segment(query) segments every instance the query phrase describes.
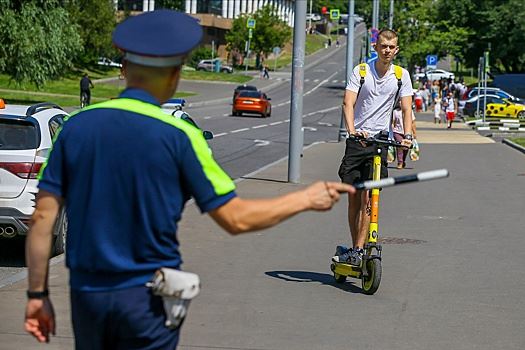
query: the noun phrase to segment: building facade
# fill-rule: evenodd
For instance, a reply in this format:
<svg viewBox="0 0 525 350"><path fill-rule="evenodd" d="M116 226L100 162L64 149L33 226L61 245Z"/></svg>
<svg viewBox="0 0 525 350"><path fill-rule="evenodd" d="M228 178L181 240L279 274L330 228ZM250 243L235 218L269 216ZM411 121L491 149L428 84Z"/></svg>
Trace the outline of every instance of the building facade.
<svg viewBox="0 0 525 350"><path fill-rule="evenodd" d="M192 15L199 14L212 14L229 19L236 19L239 15L253 13L261 8L269 5L275 8L278 16L290 26L293 26L294 10L294 0L185 0L185 12Z"/></svg>

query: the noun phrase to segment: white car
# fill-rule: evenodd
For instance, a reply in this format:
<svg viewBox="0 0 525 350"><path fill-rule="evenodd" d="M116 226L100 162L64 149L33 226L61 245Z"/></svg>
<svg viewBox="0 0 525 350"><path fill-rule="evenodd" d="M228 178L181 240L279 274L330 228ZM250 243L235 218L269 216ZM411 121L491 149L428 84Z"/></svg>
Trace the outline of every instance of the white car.
<svg viewBox="0 0 525 350"><path fill-rule="evenodd" d="M161 107L162 111L175 117L175 118L179 118L186 121L200 130L200 127L196 123L190 116L189 114L182 110L185 105L186 101L183 99L176 98L172 98L165 102ZM203 135L206 140L213 139L213 133L210 131L203 131Z"/></svg>
<svg viewBox="0 0 525 350"><path fill-rule="evenodd" d="M99 57L97 64L103 66L118 68L122 68L122 64L114 61L106 57Z"/></svg>
<svg viewBox="0 0 525 350"><path fill-rule="evenodd" d="M219 66L218 68L220 72L225 73L233 73L233 67L228 65L222 64L222 62L218 59L211 59L207 60L201 60L198 64L196 68L197 71L207 71L212 72L216 71L217 64Z"/></svg>
<svg viewBox="0 0 525 350"><path fill-rule="evenodd" d="M63 124L65 118L68 114L55 104L47 103L40 103L30 106L14 105L6 104L0 99L0 239L13 239L27 234L29 221L34 209L38 181L37 176L42 166L45 162L52 146L52 139ZM64 208L60 213L53 233L54 235L53 254L60 254L64 252L67 223Z"/></svg>
<svg viewBox="0 0 525 350"><path fill-rule="evenodd" d="M446 71L447 70L438 69L434 69L436 70L430 70L426 71L426 75L429 80L441 80L442 78L447 79L451 78L453 81L455 78L454 73ZM425 77L425 73L418 73L414 75L414 79L419 80L420 80Z"/></svg>

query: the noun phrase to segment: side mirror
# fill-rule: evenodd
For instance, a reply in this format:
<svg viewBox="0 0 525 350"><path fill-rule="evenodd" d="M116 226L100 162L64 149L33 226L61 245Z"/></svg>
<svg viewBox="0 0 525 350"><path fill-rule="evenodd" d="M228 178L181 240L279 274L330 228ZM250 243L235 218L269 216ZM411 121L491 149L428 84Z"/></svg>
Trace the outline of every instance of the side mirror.
<svg viewBox="0 0 525 350"><path fill-rule="evenodd" d="M203 136L205 140L209 140L213 139L214 136L212 132L210 131L203 131Z"/></svg>

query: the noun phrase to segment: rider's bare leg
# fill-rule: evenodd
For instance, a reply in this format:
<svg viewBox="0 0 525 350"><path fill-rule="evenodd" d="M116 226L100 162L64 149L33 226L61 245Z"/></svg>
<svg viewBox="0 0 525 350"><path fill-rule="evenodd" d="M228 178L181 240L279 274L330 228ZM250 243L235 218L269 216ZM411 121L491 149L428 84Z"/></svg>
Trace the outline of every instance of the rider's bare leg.
<svg viewBox="0 0 525 350"><path fill-rule="evenodd" d="M367 235L370 221L369 208L369 198L368 191L359 191L354 195L349 195L348 219L353 246L357 248L362 248L365 242Z"/></svg>

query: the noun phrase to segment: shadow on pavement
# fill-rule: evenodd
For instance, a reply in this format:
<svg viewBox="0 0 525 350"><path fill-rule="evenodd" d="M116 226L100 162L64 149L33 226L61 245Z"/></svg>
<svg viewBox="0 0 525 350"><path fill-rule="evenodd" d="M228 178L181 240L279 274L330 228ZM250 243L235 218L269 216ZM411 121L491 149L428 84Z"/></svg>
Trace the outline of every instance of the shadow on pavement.
<svg viewBox="0 0 525 350"><path fill-rule="evenodd" d="M25 240L18 237L9 240L3 239L0 243L0 267L25 267Z"/></svg>
<svg viewBox="0 0 525 350"><path fill-rule="evenodd" d="M363 294L362 289L354 285L353 281L349 279L344 283L336 283L332 275L330 274L306 271L269 271L264 273L271 277L277 278L288 282L307 283L315 282L335 287L339 289L343 290L347 292Z"/></svg>

